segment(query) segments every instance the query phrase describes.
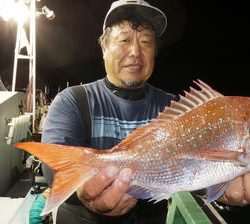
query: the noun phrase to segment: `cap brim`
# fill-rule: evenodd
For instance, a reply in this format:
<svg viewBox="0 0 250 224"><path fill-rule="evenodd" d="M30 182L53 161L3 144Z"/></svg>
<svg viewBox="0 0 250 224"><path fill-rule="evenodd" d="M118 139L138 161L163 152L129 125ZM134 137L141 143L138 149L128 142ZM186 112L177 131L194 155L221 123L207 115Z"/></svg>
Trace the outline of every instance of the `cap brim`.
<svg viewBox="0 0 250 224"><path fill-rule="evenodd" d="M155 31L157 36L161 36L164 32L166 28L167 24L167 19L164 13L152 6L148 6L132 4L130 5L123 5L115 8L109 12L107 14L104 22L103 29L104 29L109 26L110 26L118 21L124 20L128 19L133 18L140 21L144 21L149 24L153 27Z"/></svg>

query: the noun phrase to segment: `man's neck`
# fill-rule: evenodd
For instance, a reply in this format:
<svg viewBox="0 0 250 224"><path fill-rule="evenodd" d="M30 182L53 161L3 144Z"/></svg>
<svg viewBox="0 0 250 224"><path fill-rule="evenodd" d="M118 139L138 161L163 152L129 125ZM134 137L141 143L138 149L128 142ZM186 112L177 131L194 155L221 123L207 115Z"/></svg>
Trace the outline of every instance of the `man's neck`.
<svg viewBox="0 0 250 224"><path fill-rule="evenodd" d="M118 87L113 84L109 81L107 77L105 79L105 84L110 90L112 92L119 97L126 100L130 100L134 101L135 100L139 100L143 98L146 94L148 90L148 86L146 84L144 87L131 89L124 88Z"/></svg>

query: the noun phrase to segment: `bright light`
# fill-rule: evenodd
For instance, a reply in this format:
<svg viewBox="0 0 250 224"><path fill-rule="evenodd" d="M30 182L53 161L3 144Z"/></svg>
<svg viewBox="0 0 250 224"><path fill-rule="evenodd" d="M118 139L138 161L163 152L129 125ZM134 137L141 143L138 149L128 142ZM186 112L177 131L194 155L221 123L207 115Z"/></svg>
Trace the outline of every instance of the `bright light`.
<svg viewBox="0 0 250 224"><path fill-rule="evenodd" d="M22 25L29 17L29 9L27 5L25 3L21 2L17 2L15 8L15 16L14 16L17 22L21 23Z"/></svg>
<svg viewBox="0 0 250 224"><path fill-rule="evenodd" d="M13 9L15 8L15 4L14 0L0 0L0 15L5 21L9 21L10 19L14 17L14 13Z"/></svg>
<svg viewBox="0 0 250 224"><path fill-rule="evenodd" d="M17 2L14 0L0 0L0 15L5 21L9 21L9 20L14 18L17 22L22 24L28 19L29 15L29 9L27 5L23 2L19 1Z"/></svg>
<svg viewBox="0 0 250 224"><path fill-rule="evenodd" d="M47 7L48 6L43 6L42 9L42 14L44 14L47 19L51 20L55 18L55 16L54 12Z"/></svg>

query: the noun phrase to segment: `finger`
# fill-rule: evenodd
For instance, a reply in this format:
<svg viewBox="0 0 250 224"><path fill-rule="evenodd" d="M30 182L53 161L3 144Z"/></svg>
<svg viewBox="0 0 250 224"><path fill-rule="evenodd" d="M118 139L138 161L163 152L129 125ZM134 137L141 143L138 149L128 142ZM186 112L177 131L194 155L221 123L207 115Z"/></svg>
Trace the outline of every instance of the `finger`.
<svg viewBox="0 0 250 224"><path fill-rule="evenodd" d="M233 205L241 205L243 201L244 197L244 193L243 178L242 176L235 178L234 180L227 190L224 195L227 203Z"/></svg>
<svg viewBox="0 0 250 224"><path fill-rule="evenodd" d="M97 198L94 202L94 206L98 212L105 213L110 211L114 209L122 199L124 195L128 188L132 174L131 168L130 170L126 168L121 171L118 177L107 190L103 192L101 196Z"/></svg>
<svg viewBox="0 0 250 224"><path fill-rule="evenodd" d="M245 199L244 203L249 204L250 202L250 173L246 173L243 177L243 183L245 191L244 199Z"/></svg>
<svg viewBox="0 0 250 224"><path fill-rule="evenodd" d="M109 187L117 176L118 174L118 170L117 168L112 166L113 167L109 167L101 171L90 179L82 186L80 194L81 198L88 201L94 200L96 198L108 187Z"/></svg>
<svg viewBox="0 0 250 224"><path fill-rule="evenodd" d="M134 198L127 194L125 194L119 202L118 204L111 212L105 213L104 214L108 216L118 216L126 214L126 213L136 205L137 201L138 200Z"/></svg>

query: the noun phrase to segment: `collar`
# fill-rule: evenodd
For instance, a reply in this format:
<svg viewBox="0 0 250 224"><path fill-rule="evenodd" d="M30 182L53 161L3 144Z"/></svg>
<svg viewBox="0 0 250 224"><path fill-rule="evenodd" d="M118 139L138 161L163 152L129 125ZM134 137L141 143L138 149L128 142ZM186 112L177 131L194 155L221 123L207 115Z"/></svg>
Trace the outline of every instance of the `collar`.
<svg viewBox="0 0 250 224"><path fill-rule="evenodd" d="M142 99L146 94L148 91L148 85L145 85L144 87L132 89L122 88L116 86L109 81L106 76L105 80L105 84L111 92L115 94L117 96L123 99L127 100L131 100L133 101Z"/></svg>

